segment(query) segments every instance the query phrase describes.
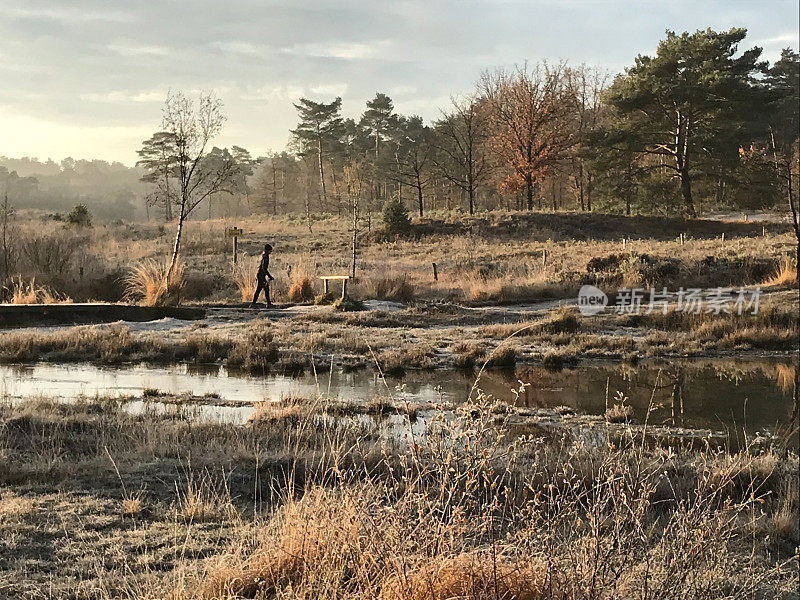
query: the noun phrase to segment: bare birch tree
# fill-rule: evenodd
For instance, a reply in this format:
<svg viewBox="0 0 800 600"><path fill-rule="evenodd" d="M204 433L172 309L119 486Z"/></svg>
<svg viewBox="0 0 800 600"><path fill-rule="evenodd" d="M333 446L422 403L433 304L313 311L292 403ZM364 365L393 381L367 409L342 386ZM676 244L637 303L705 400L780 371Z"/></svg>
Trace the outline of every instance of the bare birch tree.
<svg viewBox="0 0 800 600"><path fill-rule="evenodd" d="M169 92L163 111L162 129L174 138L177 165L176 174L178 186L177 194L178 216L177 228L170 262L165 274L165 286L169 283L178 259L184 224L187 218L196 207L215 193L224 192L230 193L237 173L235 159L227 152L225 160L206 161L210 143L221 131L226 120L221 102L213 93L201 94L197 103L180 92Z"/></svg>

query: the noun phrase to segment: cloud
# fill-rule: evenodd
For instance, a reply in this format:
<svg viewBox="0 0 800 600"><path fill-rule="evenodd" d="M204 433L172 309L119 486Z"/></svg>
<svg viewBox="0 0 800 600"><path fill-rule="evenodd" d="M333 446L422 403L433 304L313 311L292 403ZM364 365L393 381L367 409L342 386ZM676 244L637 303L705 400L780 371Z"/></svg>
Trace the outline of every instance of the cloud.
<svg viewBox="0 0 800 600"><path fill-rule="evenodd" d="M254 57L262 56L274 52L268 46L240 41L229 41L225 42L219 41L215 41L209 45L227 54L240 55Z"/></svg>
<svg viewBox="0 0 800 600"><path fill-rule="evenodd" d="M324 96L343 96L347 92L348 86L346 82L321 84L309 88L312 94Z"/></svg>
<svg viewBox="0 0 800 600"><path fill-rule="evenodd" d="M129 23L135 20L134 16L127 12L122 11L96 10L83 10L79 8L70 8L61 6L36 8L36 7L15 8L9 9L9 14L18 18L36 20L48 20L66 23L76 23L96 21L101 21L115 23Z"/></svg>
<svg viewBox="0 0 800 600"><path fill-rule="evenodd" d="M8 0L0 18L0 74L5 75L0 97L4 125L14 114L14 133L0 136L0 154L79 155L91 143L94 150L83 154L134 163L139 142L159 126L166 90L217 90L230 119L220 143L233 143L253 148L282 148L298 117L292 105L302 95L325 101L341 95L344 115L359 118L366 101L379 91L391 95L399 112L435 119L452 94L469 93L482 69L548 58L602 65L616 71L630 64L638 52L653 53L666 28L678 31L745 25L750 32L742 47L765 46L765 57L773 60L786 45L797 48L797 2L773 2L768 10L754 3L699 3L695 0L647 1L647 11L633 11L623 0L535 0L399 0L375 3L365 0L194 0L190 11L185 2L142 0L124 3L105 0ZM143 122L152 125L142 134L131 134Z"/></svg>
<svg viewBox="0 0 800 600"><path fill-rule="evenodd" d="M238 94L239 99L247 101L280 100L288 100L295 101L306 93L303 85L293 84L288 84L279 84L271 85L267 84L260 86L246 86L245 89Z"/></svg>
<svg viewBox="0 0 800 600"><path fill-rule="evenodd" d="M101 93L87 93L79 95L81 99L92 102L125 103L163 102L166 96L166 91L157 90L133 92L117 90Z"/></svg>
<svg viewBox="0 0 800 600"><path fill-rule="evenodd" d="M168 56L175 51L165 46L153 45L121 44L111 44L107 46L110 51L121 56L130 57L153 56Z"/></svg>
<svg viewBox="0 0 800 600"><path fill-rule="evenodd" d="M390 40L377 40L363 43L355 42L315 42L302 44L281 48L280 51L287 54L320 58L332 58L346 60L361 60L385 56L385 52L391 45Z"/></svg>

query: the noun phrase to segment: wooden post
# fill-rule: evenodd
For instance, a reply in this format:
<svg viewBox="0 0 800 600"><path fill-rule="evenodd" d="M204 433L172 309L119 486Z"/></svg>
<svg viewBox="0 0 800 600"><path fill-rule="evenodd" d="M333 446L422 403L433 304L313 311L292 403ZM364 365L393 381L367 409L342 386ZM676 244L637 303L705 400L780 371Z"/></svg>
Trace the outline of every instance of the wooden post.
<svg viewBox="0 0 800 600"><path fill-rule="evenodd" d="M766 227L764 226L762 226L762 237L766 237Z"/></svg>
<svg viewBox="0 0 800 600"><path fill-rule="evenodd" d="M347 285L348 279L344 278L346 279L342 279L342 292L341 299L345 301L346 295Z"/></svg>
<svg viewBox="0 0 800 600"><path fill-rule="evenodd" d="M323 279L324 285L324 294L327 296L329 292L329 280L327 279Z"/></svg>
<svg viewBox="0 0 800 600"><path fill-rule="evenodd" d="M233 238L233 264L237 264L238 260L238 236L234 235Z"/></svg>
<svg viewBox="0 0 800 600"><path fill-rule="evenodd" d="M547 249L543 249L542 252L542 263L543 267L546 266L547 262Z"/></svg>
<svg viewBox="0 0 800 600"><path fill-rule="evenodd" d="M725 232L722 232L721 237L721 243L724 247L725 239Z"/></svg>
<svg viewBox="0 0 800 600"><path fill-rule="evenodd" d="M626 246L626 239L624 236L622 239L622 247L623 251L625 250Z"/></svg>
<svg viewBox="0 0 800 600"><path fill-rule="evenodd" d="M434 282L438 282L438 274L436 261L432 263L433 274L433 278Z"/></svg>

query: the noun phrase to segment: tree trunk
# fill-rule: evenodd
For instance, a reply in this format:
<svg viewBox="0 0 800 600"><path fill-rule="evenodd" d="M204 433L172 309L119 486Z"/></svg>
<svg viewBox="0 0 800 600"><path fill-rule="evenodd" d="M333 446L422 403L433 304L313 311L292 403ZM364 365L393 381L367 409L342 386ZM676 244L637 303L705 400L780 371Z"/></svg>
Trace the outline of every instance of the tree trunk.
<svg viewBox="0 0 800 600"><path fill-rule="evenodd" d="M353 229L352 238L352 254L351 277L355 282L356 275L357 253L357 236L358 214L358 206L356 201L353 202L353 221L352 225Z"/></svg>
<svg viewBox="0 0 800 600"><path fill-rule="evenodd" d="M592 177L591 172L587 172L586 193L587 211L592 213L592 195L591 197L592 189Z"/></svg>
<svg viewBox="0 0 800 600"><path fill-rule="evenodd" d="M525 177L526 199L527 205L527 210L532 212L533 208L533 189L532 174L526 174Z"/></svg>
<svg viewBox="0 0 800 600"><path fill-rule="evenodd" d="M336 211L338 215L342 215L342 205L341 200L342 196L340 192L338 180L336 176L336 170L334 165L332 161L330 163L331 174L333 182L334 188L334 193L336 201Z"/></svg>
<svg viewBox="0 0 800 600"><path fill-rule="evenodd" d="M170 263L165 274L163 285L165 290L168 289L168 284L177 263L182 235L182 231L186 216L185 212L186 202L182 201L178 220L178 224Z"/></svg>
<svg viewBox="0 0 800 600"><path fill-rule="evenodd" d="M273 199L272 197L273 203L273 215L277 217L277 182L276 171L275 166L273 161L272 165L272 172L273 188L272 193Z"/></svg>
<svg viewBox="0 0 800 600"><path fill-rule="evenodd" d="M584 188L583 179L583 164L579 160L578 179L578 186L580 205L580 210L585 212Z"/></svg>
<svg viewBox="0 0 800 600"><path fill-rule="evenodd" d="M696 217L696 213L692 195L688 153L690 129L691 121L689 117L684 115L679 110L677 113L677 128L675 131L675 155L676 164L680 180L681 193L683 198L685 215L689 217Z"/></svg>
<svg viewBox="0 0 800 600"><path fill-rule="evenodd" d="M307 190L305 197L305 208L307 224L308 229L311 234L312 231L312 223L310 213L310 190Z"/></svg>
<svg viewBox="0 0 800 600"><path fill-rule="evenodd" d="M165 204L165 221L168 222L172 221L173 218L171 202L169 191L168 175L165 171L165 196L164 200Z"/></svg>
<svg viewBox="0 0 800 600"><path fill-rule="evenodd" d="M318 164L320 179L321 193L320 204L320 208L324 211L327 204L327 200L324 173L323 161L321 145L321 138L318 141Z"/></svg>
<svg viewBox="0 0 800 600"><path fill-rule="evenodd" d="M684 203L684 210L687 216L693 218L697 216L696 213L692 195L690 175L688 171L688 167L684 166L680 172L680 179L681 191Z"/></svg>
<svg viewBox="0 0 800 600"><path fill-rule="evenodd" d="M418 195L418 203L419 215L422 219L424 210L422 185L419 177L417 174L416 181L416 187Z"/></svg>
<svg viewBox="0 0 800 600"><path fill-rule="evenodd" d="M475 195L474 185L470 184L468 190L469 215L474 215Z"/></svg>

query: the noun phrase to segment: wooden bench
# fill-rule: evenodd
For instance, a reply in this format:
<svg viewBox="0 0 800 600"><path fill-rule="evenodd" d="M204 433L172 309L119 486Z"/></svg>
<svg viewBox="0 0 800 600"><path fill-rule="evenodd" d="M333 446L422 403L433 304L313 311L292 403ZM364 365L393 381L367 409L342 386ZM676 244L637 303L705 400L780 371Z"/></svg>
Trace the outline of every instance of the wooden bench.
<svg viewBox="0 0 800 600"><path fill-rule="evenodd" d="M329 292L329 280L340 280L342 283L342 292L341 297L343 301L346 297L346 293L347 283L351 276L345 275L327 275L325 276L320 276L324 283L324 294L327 296Z"/></svg>

